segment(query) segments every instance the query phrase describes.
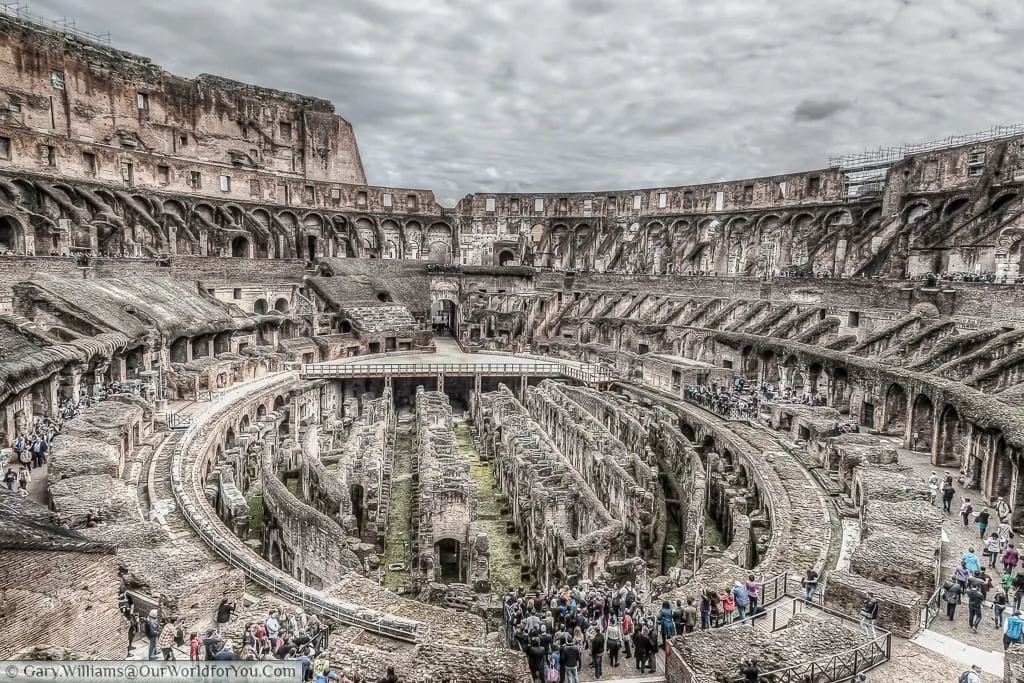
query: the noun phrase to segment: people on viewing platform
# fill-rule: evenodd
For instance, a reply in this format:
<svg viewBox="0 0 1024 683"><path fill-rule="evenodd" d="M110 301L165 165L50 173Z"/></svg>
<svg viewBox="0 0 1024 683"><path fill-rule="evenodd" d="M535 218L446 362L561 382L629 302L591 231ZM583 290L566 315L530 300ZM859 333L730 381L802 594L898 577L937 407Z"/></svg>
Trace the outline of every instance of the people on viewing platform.
<svg viewBox="0 0 1024 683"><path fill-rule="evenodd" d="M706 588L698 596L671 603L665 600L656 611L641 604L631 583L622 586L585 582L574 587L564 586L530 594L523 588L505 597L505 630L509 647L527 655L533 681L566 683L578 679L581 667L590 666L598 680L608 673L604 663L613 670L620 668L621 659L633 659L637 673L656 672L658 651L664 647L667 651L669 639L679 634L728 626L738 612L736 600L739 595L745 611L735 619L735 623L750 623L765 610L757 601L764 584L752 575L747 582L717 588Z"/></svg>

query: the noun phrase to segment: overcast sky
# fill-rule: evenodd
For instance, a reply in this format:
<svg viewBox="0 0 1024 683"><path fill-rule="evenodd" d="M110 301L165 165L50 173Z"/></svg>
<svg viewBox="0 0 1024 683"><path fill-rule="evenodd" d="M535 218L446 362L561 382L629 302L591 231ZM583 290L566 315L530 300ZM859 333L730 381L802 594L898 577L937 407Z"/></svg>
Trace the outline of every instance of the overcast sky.
<svg viewBox="0 0 1024 683"><path fill-rule="evenodd" d="M329 99L355 127L369 183L431 189L447 204L472 191L552 191L623 189L735 179L824 167L829 156L977 131L1024 120L1021 49L1024 39L1024 3L989 0L299 0L29 0L31 12L50 17L74 17L82 30L111 33L113 46L145 55L180 76L208 73Z"/></svg>

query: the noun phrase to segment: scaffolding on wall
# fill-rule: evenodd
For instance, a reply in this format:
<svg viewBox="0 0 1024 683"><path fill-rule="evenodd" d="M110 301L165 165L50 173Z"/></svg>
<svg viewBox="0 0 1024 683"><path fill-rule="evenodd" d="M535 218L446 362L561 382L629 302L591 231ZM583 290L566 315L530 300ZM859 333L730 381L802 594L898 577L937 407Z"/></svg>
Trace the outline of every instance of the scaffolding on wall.
<svg viewBox="0 0 1024 683"><path fill-rule="evenodd" d="M0 3L0 15L5 16L18 22L36 27L43 27L71 37L108 46L111 46L111 37L109 32L102 34L96 34L78 29L76 21L65 17L58 20L52 20L31 14L28 7L28 3L19 1L15 2Z"/></svg>
<svg viewBox="0 0 1024 683"><path fill-rule="evenodd" d="M913 143L898 147L879 148L875 150L829 158L829 169L862 169L892 165L910 155L918 153L954 147L967 144L983 142L1024 134L1024 123L1007 126L997 126L985 131L956 136L950 136L944 139L921 143Z"/></svg>

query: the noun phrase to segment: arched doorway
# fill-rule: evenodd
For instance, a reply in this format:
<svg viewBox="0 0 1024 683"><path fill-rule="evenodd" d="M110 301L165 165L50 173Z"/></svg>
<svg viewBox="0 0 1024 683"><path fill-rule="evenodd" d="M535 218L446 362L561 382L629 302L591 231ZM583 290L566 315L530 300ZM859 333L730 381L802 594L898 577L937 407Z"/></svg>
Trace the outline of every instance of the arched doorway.
<svg viewBox="0 0 1024 683"><path fill-rule="evenodd" d="M913 408L912 417L910 445L912 450L930 452L932 444L933 430L933 406L931 401L926 395L922 394L915 399Z"/></svg>
<svg viewBox="0 0 1024 683"><path fill-rule="evenodd" d="M352 513L356 520L358 535L362 537L364 526L364 491L361 485L355 484L350 487L350 497Z"/></svg>
<svg viewBox="0 0 1024 683"><path fill-rule="evenodd" d="M454 302L448 299L440 299L432 303L431 308L431 321L435 336L456 336L458 329L458 309Z"/></svg>
<svg viewBox="0 0 1024 683"><path fill-rule="evenodd" d="M443 242L434 242L429 245L429 253L428 260L433 263L447 265L451 263L451 249L449 245Z"/></svg>
<svg viewBox="0 0 1024 683"><path fill-rule="evenodd" d="M435 577L442 583L461 583L460 543L454 539L446 538L438 541L435 545L435 552L439 577Z"/></svg>
<svg viewBox="0 0 1024 683"><path fill-rule="evenodd" d="M907 424L907 393L901 385L894 383L889 388L886 395L885 404L885 415L882 427L882 431L888 433L897 433L902 434Z"/></svg>
<svg viewBox="0 0 1024 683"><path fill-rule="evenodd" d="M231 256L235 258L250 258L250 243L244 236L236 236L231 243Z"/></svg>
<svg viewBox="0 0 1024 683"><path fill-rule="evenodd" d="M9 216L2 216L0 219L0 254L4 253L8 250L17 253L23 253L24 249L21 238L21 230L17 221L13 218Z"/></svg>
<svg viewBox="0 0 1024 683"><path fill-rule="evenodd" d="M513 251L506 249L500 252L498 258L498 265L503 267L508 265L512 263L515 259L515 255Z"/></svg>
<svg viewBox="0 0 1024 683"><path fill-rule="evenodd" d="M267 299L259 298L254 303L253 309L255 314L259 315L263 315L267 313L268 309L268 304L266 300Z"/></svg>
<svg viewBox="0 0 1024 683"><path fill-rule="evenodd" d="M832 379L828 395L829 405L838 410L842 414L847 416L850 412L849 398L848 393L849 389L848 372L843 368L836 368L832 373Z"/></svg>
<svg viewBox="0 0 1024 683"><path fill-rule="evenodd" d="M935 465L959 464L962 452L961 442L962 438L962 428L958 413L952 406L947 405L943 408L940 419L938 439L936 444L934 461Z"/></svg>
<svg viewBox="0 0 1024 683"><path fill-rule="evenodd" d="M277 312L286 313L289 311L289 301L285 298L281 297L276 300L274 308Z"/></svg>

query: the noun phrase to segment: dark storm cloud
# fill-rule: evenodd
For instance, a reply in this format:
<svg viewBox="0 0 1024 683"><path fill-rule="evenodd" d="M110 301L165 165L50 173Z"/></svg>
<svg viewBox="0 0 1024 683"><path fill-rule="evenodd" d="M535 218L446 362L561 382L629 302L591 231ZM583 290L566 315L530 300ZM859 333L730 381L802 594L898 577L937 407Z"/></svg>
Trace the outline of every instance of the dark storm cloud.
<svg viewBox="0 0 1024 683"><path fill-rule="evenodd" d="M764 0L501 0L308 0L298 3L264 0L102 0L30 0L37 14L74 17L85 30L111 32L116 47L148 56L168 70L186 76L208 73L330 99L355 128L370 183L430 188L447 204L472 191L547 191L644 187L732 179L822 167L830 155L943 137L1016 121L1024 107L1017 58L1024 18L1024 3L948 0L896 4L889 0L821 0L800 5Z"/></svg>
<svg viewBox="0 0 1024 683"><path fill-rule="evenodd" d="M793 117L795 122L814 121L819 121L827 119L849 107L850 103L839 100L831 100L805 99L798 104L794 110Z"/></svg>

